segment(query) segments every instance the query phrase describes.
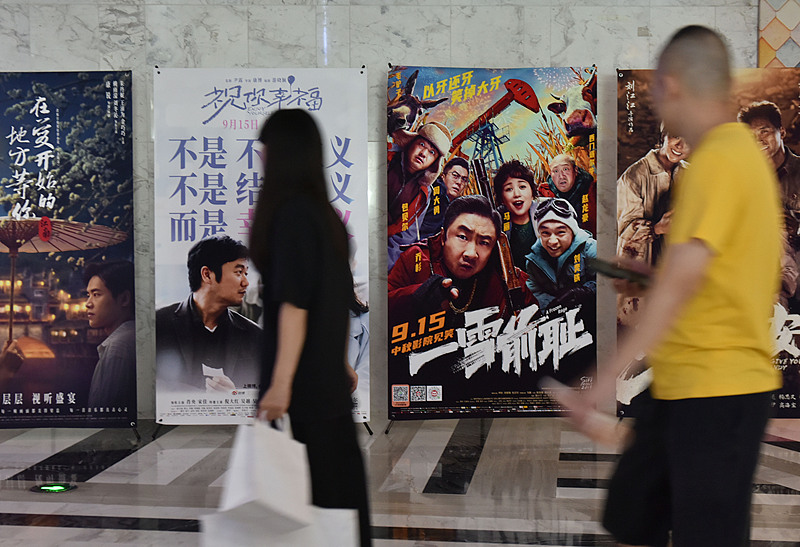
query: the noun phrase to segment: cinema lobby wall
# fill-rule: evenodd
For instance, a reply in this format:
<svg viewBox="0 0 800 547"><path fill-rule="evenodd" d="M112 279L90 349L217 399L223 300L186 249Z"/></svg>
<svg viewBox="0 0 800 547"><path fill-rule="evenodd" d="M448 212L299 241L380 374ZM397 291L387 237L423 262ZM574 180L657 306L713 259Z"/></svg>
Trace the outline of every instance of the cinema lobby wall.
<svg viewBox="0 0 800 547"><path fill-rule="evenodd" d="M0 71L132 70L136 291L139 418L154 418L154 263L152 87L154 66L198 68L251 67L366 67L368 74L369 215L370 219L371 421L379 430L386 422L386 358L387 344L385 222L385 88L388 63L429 66L476 67L530 67L598 65L598 199L599 255L610 256L614 253L616 157L616 68L651 68L660 46L676 28L696 22L716 29L728 38L736 67L757 66L758 4L755 0L613 0L560 2L540 0L343 0L317 1L291 0L168 1L140 0L62 0L49 2L0 0ZM607 353L615 342L614 296L606 281L600 281L598 295L598 352Z"/></svg>

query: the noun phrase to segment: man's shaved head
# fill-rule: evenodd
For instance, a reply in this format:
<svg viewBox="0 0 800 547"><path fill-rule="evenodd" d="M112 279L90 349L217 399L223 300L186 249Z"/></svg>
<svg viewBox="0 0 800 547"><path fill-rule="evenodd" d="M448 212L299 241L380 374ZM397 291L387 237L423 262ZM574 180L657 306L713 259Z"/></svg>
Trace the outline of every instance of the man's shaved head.
<svg viewBox="0 0 800 547"><path fill-rule="evenodd" d="M676 32L663 49L658 59L658 71L665 75L675 76L691 91L701 98L728 100L731 84L731 69L726 44L719 35L707 27L692 25L683 28Z"/></svg>

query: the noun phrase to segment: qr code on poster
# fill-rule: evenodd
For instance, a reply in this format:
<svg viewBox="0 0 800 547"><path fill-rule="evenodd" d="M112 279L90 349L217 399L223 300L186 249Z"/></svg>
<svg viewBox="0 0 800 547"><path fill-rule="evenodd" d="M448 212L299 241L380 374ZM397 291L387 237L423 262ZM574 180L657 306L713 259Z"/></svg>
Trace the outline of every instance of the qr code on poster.
<svg viewBox="0 0 800 547"><path fill-rule="evenodd" d="M426 402L426 397L427 391L426 386L410 386L410 402Z"/></svg>
<svg viewBox="0 0 800 547"><path fill-rule="evenodd" d="M405 407L409 406L409 393L410 385L392 385L392 406L397 407Z"/></svg>

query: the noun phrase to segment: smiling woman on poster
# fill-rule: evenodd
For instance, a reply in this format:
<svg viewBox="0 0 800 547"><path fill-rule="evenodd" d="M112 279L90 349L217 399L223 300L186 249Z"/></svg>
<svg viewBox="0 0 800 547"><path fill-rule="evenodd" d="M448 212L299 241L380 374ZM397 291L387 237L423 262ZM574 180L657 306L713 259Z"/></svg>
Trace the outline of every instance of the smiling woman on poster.
<svg viewBox="0 0 800 547"><path fill-rule="evenodd" d="M251 257L263 278L264 326L264 346L258 418L274 420L289 412L294 437L306 445L311 476L313 504L322 507L359 509L361 546L371 545L365 475L351 412L352 404L350 396L357 383L357 377L346 359L349 311L353 296L353 281L349 266L348 237L344 226L329 202L324 174L321 137L313 118L303 110L278 110L266 122L259 139L265 147L264 179L251 231Z"/></svg>

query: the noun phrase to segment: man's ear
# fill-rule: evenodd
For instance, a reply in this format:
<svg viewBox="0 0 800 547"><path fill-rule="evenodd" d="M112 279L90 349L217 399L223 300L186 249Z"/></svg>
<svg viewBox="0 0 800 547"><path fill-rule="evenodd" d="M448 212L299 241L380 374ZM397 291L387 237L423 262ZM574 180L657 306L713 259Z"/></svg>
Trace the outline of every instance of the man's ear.
<svg viewBox="0 0 800 547"><path fill-rule="evenodd" d="M133 307L132 295L130 290L123 290L116 298L118 304L122 307Z"/></svg>
<svg viewBox="0 0 800 547"><path fill-rule="evenodd" d="M201 277L201 281L204 283L209 282L216 281L216 277L209 267L205 266L202 266L200 272Z"/></svg>
<svg viewBox="0 0 800 547"><path fill-rule="evenodd" d="M781 126L779 131L781 140L783 141L784 140L786 135L786 131L784 127L782 126Z"/></svg>

